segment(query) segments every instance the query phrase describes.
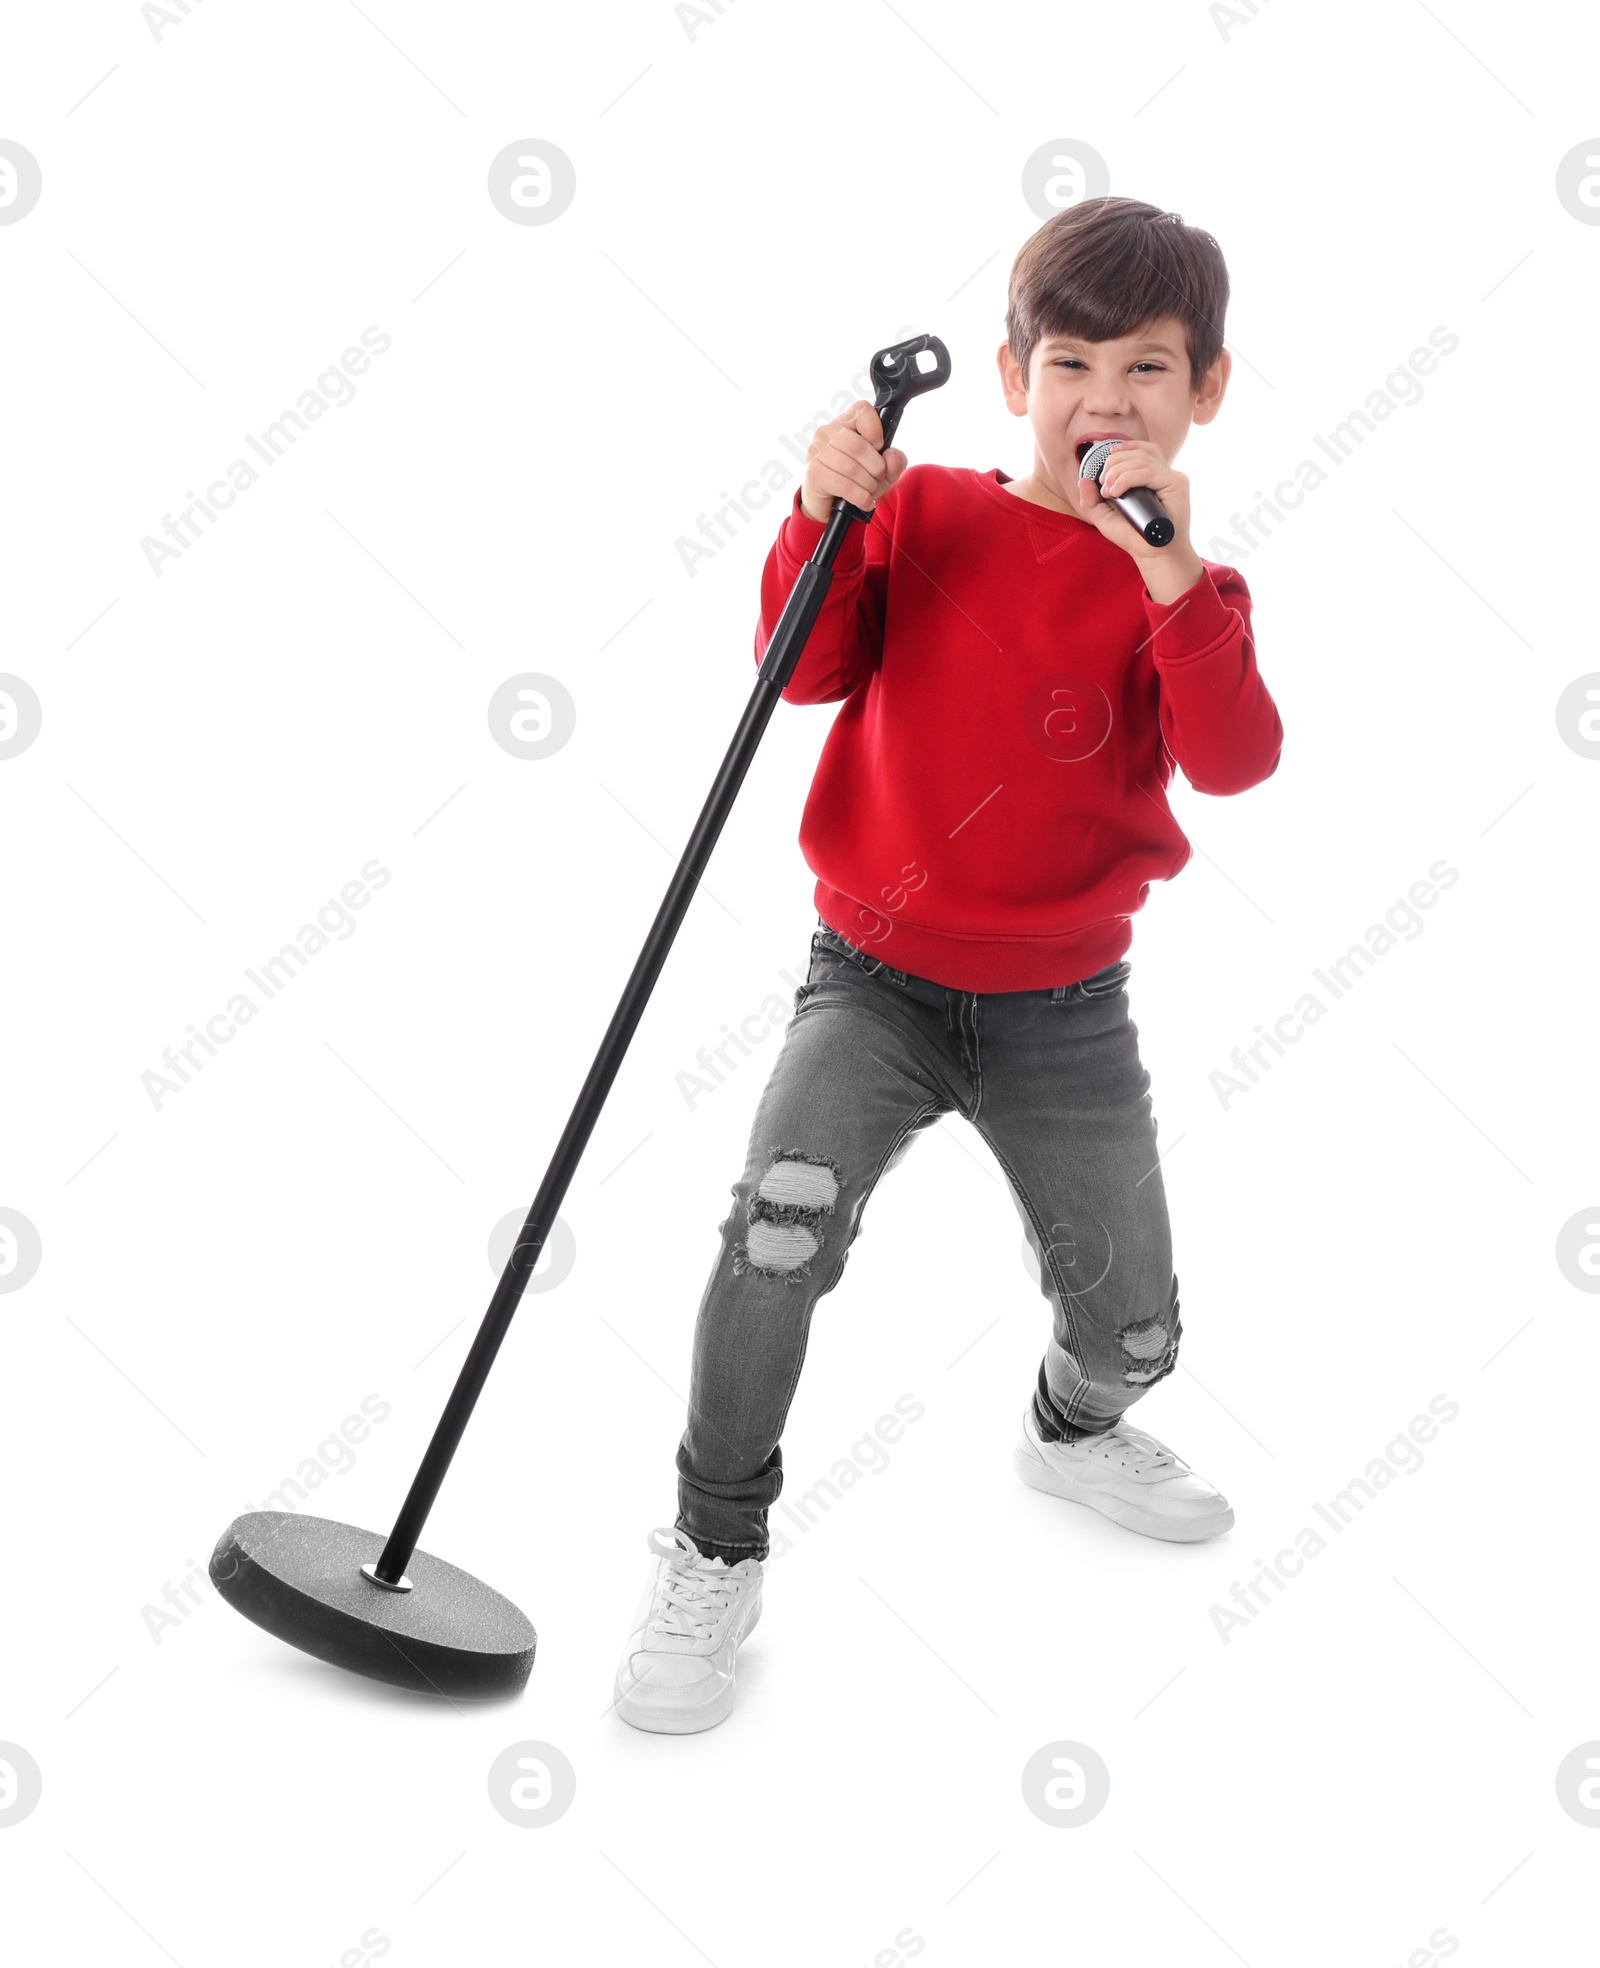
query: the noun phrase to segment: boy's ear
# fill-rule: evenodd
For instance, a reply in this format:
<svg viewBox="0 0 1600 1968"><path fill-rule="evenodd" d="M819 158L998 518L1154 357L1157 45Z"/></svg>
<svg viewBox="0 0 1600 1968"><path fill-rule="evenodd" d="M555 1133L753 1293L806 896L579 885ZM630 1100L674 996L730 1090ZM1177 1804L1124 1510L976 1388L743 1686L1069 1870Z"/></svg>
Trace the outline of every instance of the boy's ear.
<svg viewBox="0 0 1600 1968"><path fill-rule="evenodd" d="M1224 349L1202 377L1197 387L1192 421L1197 425L1207 425L1217 415L1224 397L1232 366L1230 353Z"/></svg>
<svg viewBox="0 0 1600 1968"><path fill-rule="evenodd" d="M1008 343L1003 341L996 354L1004 399L1012 414L1019 417L1026 416L1028 412L1026 384L1020 367Z"/></svg>

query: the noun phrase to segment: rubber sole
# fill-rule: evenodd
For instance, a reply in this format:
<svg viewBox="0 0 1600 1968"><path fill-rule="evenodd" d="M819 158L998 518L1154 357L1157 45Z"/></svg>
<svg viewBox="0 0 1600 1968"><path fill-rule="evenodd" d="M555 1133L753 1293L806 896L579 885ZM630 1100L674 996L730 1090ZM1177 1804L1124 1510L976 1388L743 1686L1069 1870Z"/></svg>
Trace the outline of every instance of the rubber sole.
<svg viewBox="0 0 1600 1968"><path fill-rule="evenodd" d="M635 1728L649 1733L680 1734L699 1733L716 1726L730 1714L734 1706L736 1685L733 1677L713 1698L695 1709L653 1707L638 1703L621 1690L622 1668L620 1664L614 1687L614 1708L623 1721ZM759 1622L762 1602L757 1598L754 1612L735 1649L734 1664L736 1673L738 1647L745 1643Z"/></svg>
<svg viewBox="0 0 1600 1968"><path fill-rule="evenodd" d="M1026 1441L1020 1441L1012 1452L1016 1472L1027 1485L1043 1493L1093 1509L1124 1528L1169 1542L1204 1542L1232 1528L1235 1520L1231 1505L1215 1518L1192 1522L1170 1519L1104 1493L1084 1492L1061 1478L1034 1454Z"/></svg>

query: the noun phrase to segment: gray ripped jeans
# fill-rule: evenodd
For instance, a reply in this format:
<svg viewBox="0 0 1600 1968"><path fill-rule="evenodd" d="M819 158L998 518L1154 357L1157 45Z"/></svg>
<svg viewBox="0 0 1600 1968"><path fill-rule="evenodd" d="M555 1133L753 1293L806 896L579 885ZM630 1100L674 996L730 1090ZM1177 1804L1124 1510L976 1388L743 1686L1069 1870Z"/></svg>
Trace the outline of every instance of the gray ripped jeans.
<svg viewBox="0 0 1600 1968"><path fill-rule="evenodd" d="M727 1562L768 1555L767 1513L783 1486L781 1435L803 1363L814 1305L839 1282L867 1200L881 1175L905 1156L915 1135L950 1111L969 1119L1000 1162L1040 1269L1052 1325L1032 1398L1042 1437L1074 1440L1109 1428L1142 1393L1174 1369L1181 1329L1168 1214L1149 1089L1128 1004L1126 960L1056 989L972 994L896 971L823 926L813 937L810 969L755 1115L746 1162L697 1315L687 1425L677 1453L680 1529Z"/></svg>

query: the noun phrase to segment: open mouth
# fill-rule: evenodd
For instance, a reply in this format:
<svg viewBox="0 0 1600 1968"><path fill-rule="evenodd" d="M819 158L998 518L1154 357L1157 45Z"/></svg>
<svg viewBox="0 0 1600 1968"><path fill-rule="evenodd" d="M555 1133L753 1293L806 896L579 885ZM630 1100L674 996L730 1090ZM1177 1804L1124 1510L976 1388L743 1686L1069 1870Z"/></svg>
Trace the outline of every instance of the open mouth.
<svg viewBox="0 0 1600 1968"><path fill-rule="evenodd" d="M1080 469L1087 454L1095 445L1103 441L1114 439L1121 441L1129 441L1126 433L1115 431L1104 431L1090 434L1080 439L1075 448L1075 459Z"/></svg>

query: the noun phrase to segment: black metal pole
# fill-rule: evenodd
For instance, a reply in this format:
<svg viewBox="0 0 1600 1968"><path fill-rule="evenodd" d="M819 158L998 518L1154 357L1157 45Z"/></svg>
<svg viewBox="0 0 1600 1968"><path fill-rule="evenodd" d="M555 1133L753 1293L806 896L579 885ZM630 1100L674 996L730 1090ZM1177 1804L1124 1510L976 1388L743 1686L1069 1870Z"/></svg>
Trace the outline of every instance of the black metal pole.
<svg viewBox="0 0 1600 1968"><path fill-rule="evenodd" d="M831 583L831 567L851 523L870 515L839 500L811 558L800 571L762 658L754 690L564 1129L536 1197L375 1569L377 1581L390 1587L399 1584L630 1043L769 720L796 664ZM881 376L877 405L887 448L905 401L947 379L949 358L937 337L923 336L875 355L872 372ZM915 364L916 352L926 347L936 353L937 370L923 373Z"/></svg>
<svg viewBox="0 0 1600 1968"><path fill-rule="evenodd" d="M393 1585L402 1578L454 1454L557 1215L695 891L830 584L832 563L851 520L842 508L832 516L814 554L797 579L765 653L754 690L574 1106L529 1213L376 1568L379 1579Z"/></svg>

